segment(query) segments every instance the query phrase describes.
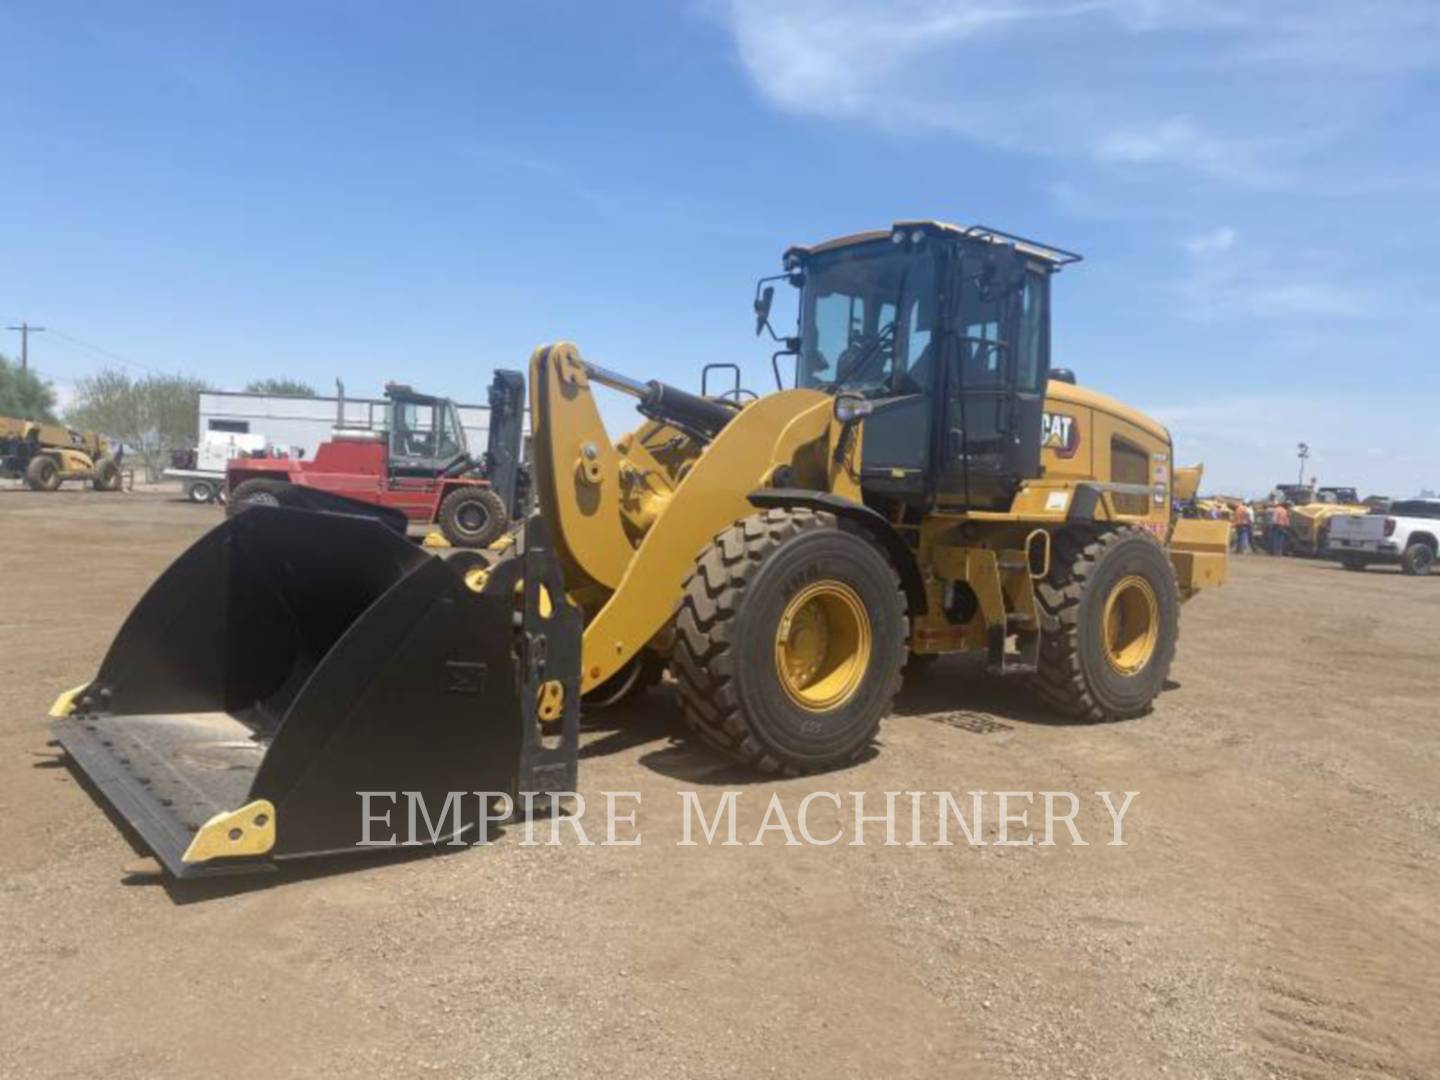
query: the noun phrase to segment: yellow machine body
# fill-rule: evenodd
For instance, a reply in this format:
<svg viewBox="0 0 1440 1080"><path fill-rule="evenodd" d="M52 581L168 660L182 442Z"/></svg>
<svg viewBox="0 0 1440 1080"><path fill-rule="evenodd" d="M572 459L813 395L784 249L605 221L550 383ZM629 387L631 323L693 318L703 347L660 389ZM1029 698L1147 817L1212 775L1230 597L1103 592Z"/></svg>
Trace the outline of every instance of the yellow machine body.
<svg viewBox="0 0 1440 1080"><path fill-rule="evenodd" d="M1171 436L1161 424L1049 366L1049 277L1079 256L982 228L901 221L893 230L785 252L785 278L800 289L799 335L779 339L796 358L795 387L756 397L737 386L719 397L630 378L586 361L569 342L540 347L530 358L531 482L537 508L505 544L486 551L415 545L396 511L301 488L232 516L200 539L157 580L122 627L93 680L56 701L53 725L59 743L171 872L180 877L267 869L290 858L364 848L357 793L392 791L439 799L460 791L543 796L576 791L581 711L621 699L668 663L686 721L703 743L758 771L798 774L846 766L866 754L911 662L941 653L981 653L989 671L1024 676L1056 711L1090 721L1142 716L1162 690L1176 648L1180 602L1225 580L1228 524L1178 515L1199 485L1199 467L1176 470ZM644 422L616 439L606 432L594 393L599 385L633 396ZM488 804L475 803L430 829L430 844L472 837L487 826ZM821 341L815 309L837 295L848 309L825 323L844 339ZM773 293L757 286L757 326L766 327Z"/></svg>
<svg viewBox="0 0 1440 1080"><path fill-rule="evenodd" d="M605 432L580 355L572 343L537 349L530 366L534 469L540 513L550 522L572 602L586 613L581 686L588 691L607 681L646 647L667 652L666 633L698 553L727 526L755 512L750 493L770 487L781 469L787 486L832 494L859 503L864 441L862 420L840 464L833 457L843 426L834 418L833 397L814 390L783 390L736 407L736 417L706 445L663 423L649 421L615 441ZM1007 511L969 511L940 507L918 524L896 524L912 534L929 601L912 620L911 650L920 654L984 649L996 629L1037 618L1033 582L1044 573L1051 531L1066 526L1077 499L1095 502L1086 512L1093 522L1135 525L1150 531L1168 550L1182 598L1225 581L1228 540L1227 523L1177 518L1172 511L1175 477L1171 439L1163 425L1112 398L1084 387L1052 380L1047 391L1043 477L1023 483ZM943 616L942 592L955 581L968 583L982 602L977 617L958 627Z"/></svg>
<svg viewBox="0 0 1440 1080"><path fill-rule="evenodd" d="M60 425L0 416L0 476L11 478L25 477L36 490L51 490L64 481L85 481L107 489L118 486L118 470L103 437L96 433L80 431ZM43 464L32 471L32 464L39 457L54 467Z"/></svg>

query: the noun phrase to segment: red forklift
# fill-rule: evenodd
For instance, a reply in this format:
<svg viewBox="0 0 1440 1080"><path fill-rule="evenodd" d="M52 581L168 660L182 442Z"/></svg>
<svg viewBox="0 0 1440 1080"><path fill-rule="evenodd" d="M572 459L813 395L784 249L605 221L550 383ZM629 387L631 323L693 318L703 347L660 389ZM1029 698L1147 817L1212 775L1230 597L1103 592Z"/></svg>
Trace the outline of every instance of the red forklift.
<svg viewBox="0 0 1440 1080"><path fill-rule="evenodd" d="M518 371L498 370L489 391L490 416L487 449L479 460L470 455L454 401L417 392L403 384L387 383L382 422L361 424L347 421L343 387L340 383L336 425L331 438L319 446L313 459L248 457L231 459L226 470L227 516L260 505L291 505L304 488L401 511L411 523L434 524L453 547L487 548L523 515L527 484L521 460L524 414L524 375Z"/></svg>

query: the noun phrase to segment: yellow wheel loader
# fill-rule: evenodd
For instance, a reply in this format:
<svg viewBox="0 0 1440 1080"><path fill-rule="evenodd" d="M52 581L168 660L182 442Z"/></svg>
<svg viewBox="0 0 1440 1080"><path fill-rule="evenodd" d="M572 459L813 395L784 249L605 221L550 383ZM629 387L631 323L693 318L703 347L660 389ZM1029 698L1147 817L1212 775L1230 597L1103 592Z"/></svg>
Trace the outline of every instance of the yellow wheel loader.
<svg viewBox="0 0 1440 1080"><path fill-rule="evenodd" d="M570 343L538 348L529 363L536 510L503 552L431 551L410 544L384 510L297 491L292 505L258 508L216 527L157 581L126 622L93 682L61 697L54 710L59 741L170 870L180 876L267 868L283 858L356 848L368 821L361 792L415 793L434 843L478 836L490 797L445 801L457 792L552 793L574 788L581 698L613 700L668 665L693 732L720 752L760 770L796 774L841 767L867 752L911 658L966 652L982 655L990 671L1023 677L1059 712L1090 722L1141 715L1160 692L1175 652L1181 601L1225 578L1227 524L1178 517L1172 441L1164 427L1050 366L1050 291L1053 276L1079 256L988 228L912 222L785 252L782 274L756 285L757 334L768 328L775 280L797 290L799 323L772 360L780 390L758 397L736 385L720 395L632 379L585 360ZM633 396L644 422L617 440L607 434L594 401L597 386ZM1181 473L1181 494L1194 497L1194 469Z"/></svg>
<svg viewBox="0 0 1440 1080"><path fill-rule="evenodd" d="M112 456L102 436L92 432L83 432L55 424L0 417L0 477L23 478L27 486L36 491L55 491L66 481L84 481L100 491L120 491L122 478L117 457Z"/></svg>

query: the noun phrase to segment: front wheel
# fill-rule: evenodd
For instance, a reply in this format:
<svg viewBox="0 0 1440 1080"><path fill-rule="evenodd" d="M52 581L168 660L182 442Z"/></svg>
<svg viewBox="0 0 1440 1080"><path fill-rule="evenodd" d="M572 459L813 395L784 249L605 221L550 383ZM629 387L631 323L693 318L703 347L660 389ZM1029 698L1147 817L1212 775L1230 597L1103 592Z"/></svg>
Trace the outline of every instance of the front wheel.
<svg viewBox="0 0 1440 1080"><path fill-rule="evenodd" d="M905 602L895 570L877 546L830 515L806 509L774 509L748 516L720 533L702 554L685 585L672 663L688 725L706 742L743 763L768 772L808 773L844 766L867 750L896 695L907 652Z"/></svg>
<svg viewBox="0 0 1440 1080"><path fill-rule="evenodd" d="M440 530L448 542L456 547L477 548L487 547L501 536L508 522L508 516L504 502L492 488L475 485L468 485L457 488L444 497L440 505L437 517Z"/></svg>
<svg viewBox="0 0 1440 1080"><path fill-rule="evenodd" d="M41 454L31 459L26 468L25 475L26 484L34 491L52 492L58 489L61 483L60 471L55 461L51 457Z"/></svg>
<svg viewBox="0 0 1440 1080"><path fill-rule="evenodd" d="M1147 713L1167 678L1178 640L1179 596L1172 567L1161 545L1144 529L1122 528L1098 532L1076 530L1056 533L1051 575L1037 586L1037 594L1049 628L1044 631L1034 683L1042 699L1075 719L1097 721L1129 718Z"/></svg>

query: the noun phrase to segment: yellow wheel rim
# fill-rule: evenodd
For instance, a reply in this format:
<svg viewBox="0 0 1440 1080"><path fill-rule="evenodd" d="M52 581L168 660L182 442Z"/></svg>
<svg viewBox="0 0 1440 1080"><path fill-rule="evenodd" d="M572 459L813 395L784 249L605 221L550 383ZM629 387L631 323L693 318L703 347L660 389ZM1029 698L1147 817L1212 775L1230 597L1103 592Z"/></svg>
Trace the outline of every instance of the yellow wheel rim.
<svg viewBox="0 0 1440 1080"><path fill-rule="evenodd" d="M780 682L790 700L811 713L832 710L851 699L863 680L871 655L871 630L867 611L856 592L843 582L822 580L805 587L786 605L775 634L775 660Z"/></svg>
<svg viewBox="0 0 1440 1080"><path fill-rule="evenodd" d="M1143 576L1131 575L1120 580L1111 591L1106 601L1103 622L1106 657L1114 671L1126 676L1134 675L1147 665L1154 653L1158 635L1159 617L1158 601L1151 585Z"/></svg>

